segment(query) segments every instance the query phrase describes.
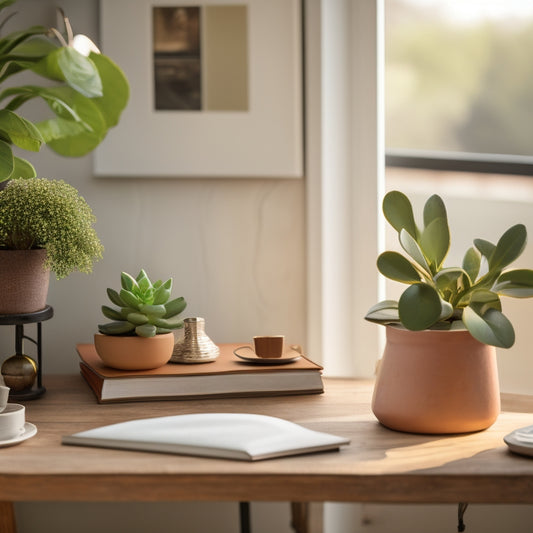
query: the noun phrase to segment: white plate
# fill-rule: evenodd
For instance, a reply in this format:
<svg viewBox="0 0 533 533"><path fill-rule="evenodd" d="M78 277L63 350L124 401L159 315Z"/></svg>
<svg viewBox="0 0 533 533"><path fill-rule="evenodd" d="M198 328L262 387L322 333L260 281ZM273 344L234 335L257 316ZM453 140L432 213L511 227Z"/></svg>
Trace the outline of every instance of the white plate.
<svg viewBox="0 0 533 533"><path fill-rule="evenodd" d="M250 363L262 365L278 365L291 363L301 358L301 355L296 350L292 349L286 350L282 356L278 358L262 358L256 355L256 354L252 347L245 345L234 350L234 354L241 359Z"/></svg>
<svg viewBox="0 0 533 533"><path fill-rule="evenodd" d="M28 439L34 436L37 432L37 428L33 423L26 422L24 426L24 432L17 437L10 439L4 440L0 440L0 447L6 447L10 446L15 445Z"/></svg>

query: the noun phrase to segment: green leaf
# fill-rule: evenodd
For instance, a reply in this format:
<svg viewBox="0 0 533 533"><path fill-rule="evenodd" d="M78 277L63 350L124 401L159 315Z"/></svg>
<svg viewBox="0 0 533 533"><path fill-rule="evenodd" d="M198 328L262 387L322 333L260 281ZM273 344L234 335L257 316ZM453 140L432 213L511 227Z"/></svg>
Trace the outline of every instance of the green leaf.
<svg viewBox="0 0 533 533"><path fill-rule="evenodd" d="M402 247L409 256L427 273L428 277L432 277L430 275L431 270L429 265L420 247L413 237L405 230L403 228L400 233L400 243Z"/></svg>
<svg viewBox="0 0 533 533"><path fill-rule="evenodd" d="M163 317L166 313L166 309L164 305L158 305L142 304L139 308L141 312L142 312L148 315L151 315L155 317Z"/></svg>
<svg viewBox="0 0 533 533"><path fill-rule="evenodd" d="M383 213L390 224L400 233L403 229L415 239L417 238L418 230L414 218L412 206L410 200L402 193L398 191L392 191L387 193L383 201Z"/></svg>
<svg viewBox="0 0 533 533"><path fill-rule="evenodd" d="M447 218L447 213L444 202L441 197L435 194L430 197L425 204L423 213L424 225L426 227L430 225L433 221L440 218L445 220L448 225Z"/></svg>
<svg viewBox="0 0 533 533"><path fill-rule="evenodd" d="M148 318L147 316L141 313L132 312L134 313L129 313L127 316L127 320L137 326L142 325L148 323Z"/></svg>
<svg viewBox="0 0 533 533"><path fill-rule="evenodd" d="M117 291L111 288L107 288L107 294L111 302L120 307L125 307L126 304L123 302L119 295Z"/></svg>
<svg viewBox="0 0 533 533"><path fill-rule="evenodd" d="M418 283L412 285L405 290L401 296L398 303L398 307L400 319L403 325L408 329L416 331L423 330L428 328L438 321L441 316L443 309L440 296L434 288L424 283Z"/></svg>
<svg viewBox="0 0 533 533"><path fill-rule="evenodd" d="M24 178L22 179L32 178L37 176L36 171L32 164L28 161L24 159L14 156L14 168L12 173L11 178Z"/></svg>
<svg viewBox="0 0 533 533"><path fill-rule="evenodd" d="M102 82L103 90L103 96L94 99L95 104L99 107L106 121L107 129L117 125L121 114L128 102L130 91L128 81L123 72L114 62L105 55L99 54L91 53L89 57L94 63L99 73Z"/></svg>
<svg viewBox="0 0 533 533"><path fill-rule="evenodd" d="M480 270L481 260L481 254L477 248L471 246L467 251L464 257L462 266L466 272L469 277L471 282L474 283L476 280Z"/></svg>
<svg viewBox="0 0 533 533"><path fill-rule="evenodd" d="M521 298L526 298L533 297L533 270L527 269L516 269L507 271L501 274L498 279L492 290L500 295Z"/></svg>
<svg viewBox="0 0 533 533"><path fill-rule="evenodd" d="M474 244L477 250L489 261L490 261L496 247L495 245L483 239L475 239Z"/></svg>
<svg viewBox="0 0 533 533"><path fill-rule="evenodd" d="M465 308L463 312L463 322L473 337L485 344L503 348L510 348L514 343L515 339L515 335L513 327L509 320L498 310L491 307L484 312L482 310L482 305L477 303Z"/></svg>
<svg viewBox="0 0 533 533"><path fill-rule="evenodd" d="M464 270L456 267L451 267L440 270L434 277L434 281L441 292L450 291L452 294L457 295L462 292L467 290L471 287L470 279Z"/></svg>
<svg viewBox="0 0 533 533"><path fill-rule="evenodd" d="M34 124L13 112L5 109L0 109L0 124L1 132L10 139L13 144L23 149L33 151L39 151L40 147L44 140L39 131Z"/></svg>
<svg viewBox="0 0 533 533"><path fill-rule="evenodd" d="M526 227L522 224L517 224L506 231L499 240L489 262L489 266L490 270L501 270L507 266L520 256L524 249L527 239L527 232Z"/></svg>
<svg viewBox="0 0 533 533"><path fill-rule="evenodd" d="M11 147L9 144L4 141L0 140L0 182L8 179L12 176L15 166L14 158Z"/></svg>
<svg viewBox="0 0 533 533"><path fill-rule="evenodd" d="M141 303L140 301L134 293L130 291L125 289L121 289L119 295L122 301L128 306L133 308L134 309L139 309Z"/></svg>
<svg viewBox="0 0 533 533"><path fill-rule="evenodd" d="M136 280L140 289L142 293L144 293L150 289L152 288L152 284L148 276L145 271L142 268L141 270L137 277L136 276Z"/></svg>
<svg viewBox="0 0 533 533"><path fill-rule="evenodd" d="M125 272L121 272L121 284L122 288L128 290L128 291L132 291L135 289L133 288L138 289L138 285L136 280L129 274Z"/></svg>
<svg viewBox="0 0 533 533"><path fill-rule="evenodd" d="M434 218L424 229L420 237L420 247L424 255L435 273L440 268L450 248L450 236L448 224L446 218Z"/></svg>
<svg viewBox="0 0 533 533"><path fill-rule="evenodd" d="M409 260L399 253L391 251L387 251L382 253L378 258L377 265L379 272L388 278L397 281L407 283L420 282L420 275L419 273Z"/></svg>
<svg viewBox="0 0 533 533"><path fill-rule="evenodd" d="M179 297L166 303L165 306L166 312L163 318L170 318L181 313L186 307L186 302L183 297Z"/></svg>
<svg viewBox="0 0 533 533"><path fill-rule="evenodd" d="M105 305L104 304L101 308L102 312L106 318L108 318L115 321L119 321L123 320L122 314L117 310Z"/></svg>
<svg viewBox="0 0 533 533"><path fill-rule="evenodd" d="M143 324L143 325L136 326L135 331L138 336L145 337L152 337L156 335L157 333L157 329L155 325L149 324Z"/></svg>
<svg viewBox="0 0 533 533"><path fill-rule="evenodd" d="M398 302L393 300L386 300L378 303L370 308L365 316L365 319L371 322L386 324L400 321L398 310Z"/></svg>
<svg viewBox="0 0 533 533"><path fill-rule="evenodd" d="M502 309L501 301L497 293L493 291L486 289L476 289L471 292L470 297L470 305L474 305L481 313L481 314L485 312L489 309L495 309L501 311Z"/></svg>

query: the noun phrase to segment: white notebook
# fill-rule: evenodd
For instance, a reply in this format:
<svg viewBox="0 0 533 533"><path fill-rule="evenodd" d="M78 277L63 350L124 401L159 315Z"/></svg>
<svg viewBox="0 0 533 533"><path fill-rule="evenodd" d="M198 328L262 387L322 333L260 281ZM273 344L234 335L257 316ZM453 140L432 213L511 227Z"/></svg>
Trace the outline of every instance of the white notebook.
<svg viewBox="0 0 533 533"><path fill-rule="evenodd" d="M314 431L294 423L279 418L253 414L213 413L203 413L172 416L136 420L100 427L63 437L62 444L88 446L214 457L251 461L267 459L277 457L338 449L343 445L350 444L348 439L326 433Z"/></svg>

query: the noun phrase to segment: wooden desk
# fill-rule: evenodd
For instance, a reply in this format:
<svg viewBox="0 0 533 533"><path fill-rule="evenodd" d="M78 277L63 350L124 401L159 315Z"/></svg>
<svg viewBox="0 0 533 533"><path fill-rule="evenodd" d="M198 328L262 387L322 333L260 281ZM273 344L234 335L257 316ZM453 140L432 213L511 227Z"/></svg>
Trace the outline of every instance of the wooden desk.
<svg viewBox="0 0 533 533"><path fill-rule="evenodd" d="M326 394L288 397L155 402L98 405L91 391L80 376L46 376L47 394L39 400L27 402L27 420L37 425L38 434L21 445L0 449L0 501L158 501L181 500L216 501L245 501L459 503L533 503L533 460L511 454L502 440L504 435L516 428L533 424L533 398L506 395L503 399L503 412L493 427L483 432L460 436L428 436L397 433L380 426L370 412L371 382L325 379ZM339 451L252 463L161 454L62 446L61 436L95 427L136 418L152 417L195 412L247 412L278 416L314 429L349 437L353 443Z"/></svg>

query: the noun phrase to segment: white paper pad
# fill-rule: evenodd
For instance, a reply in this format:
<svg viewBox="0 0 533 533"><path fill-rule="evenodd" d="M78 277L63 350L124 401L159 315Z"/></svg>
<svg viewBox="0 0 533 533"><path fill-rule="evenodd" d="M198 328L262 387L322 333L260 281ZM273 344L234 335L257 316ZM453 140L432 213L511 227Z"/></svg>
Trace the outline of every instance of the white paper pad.
<svg viewBox="0 0 533 533"><path fill-rule="evenodd" d="M215 457L252 461L284 456L337 449L342 445L350 444L348 439L325 433L311 430L299 425L279 418L254 414L204 413L135 420L101 427L63 437L63 444L112 448Z"/></svg>

